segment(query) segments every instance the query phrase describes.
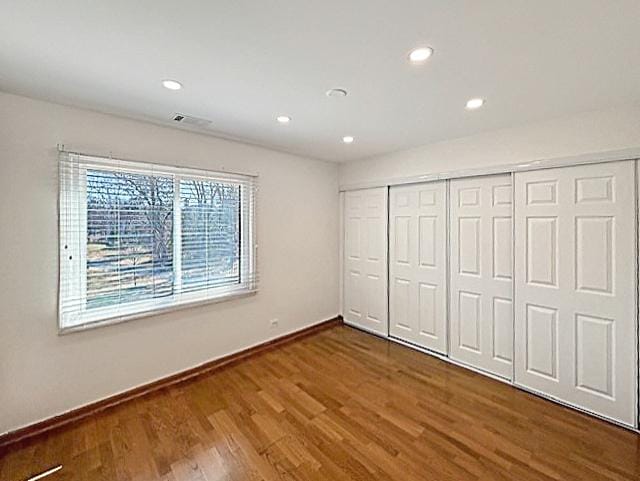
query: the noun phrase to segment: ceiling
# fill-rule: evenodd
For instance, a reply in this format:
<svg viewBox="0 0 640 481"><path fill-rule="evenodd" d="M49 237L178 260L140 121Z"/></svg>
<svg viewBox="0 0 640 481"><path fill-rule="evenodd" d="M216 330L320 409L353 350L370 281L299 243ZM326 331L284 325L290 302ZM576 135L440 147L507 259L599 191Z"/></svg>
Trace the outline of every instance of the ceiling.
<svg viewBox="0 0 640 481"><path fill-rule="evenodd" d="M112 0L106 1L68 0L0 0L0 90L167 124L176 111L212 121L206 132L320 159L343 161L391 152L423 144L580 112L640 102L640 2L636 0L233 0ZM424 65L410 65L406 56L413 47L430 45L436 52ZM485 97L485 106L473 112L463 108L471 97ZM161 87L161 79L178 79L185 87L178 92ZM328 98L324 92L335 87L347 89L347 98ZM293 118L289 125L280 125L274 118L282 113ZM356 138L349 146L340 141L347 134Z"/></svg>

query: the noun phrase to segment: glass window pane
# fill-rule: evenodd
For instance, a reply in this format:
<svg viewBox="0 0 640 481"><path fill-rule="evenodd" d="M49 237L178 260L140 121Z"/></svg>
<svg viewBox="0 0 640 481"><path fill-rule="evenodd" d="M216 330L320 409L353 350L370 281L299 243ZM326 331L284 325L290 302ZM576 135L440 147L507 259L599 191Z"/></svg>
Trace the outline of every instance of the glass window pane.
<svg viewBox="0 0 640 481"><path fill-rule="evenodd" d="M102 170L87 170L87 276L87 309L173 295L173 178Z"/></svg>
<svg viewBox="0 0 640 481"><path fill-rule="evenodd" d="M202 180L184 180L180 183L180 198L182 233L182 247L181 272L183 292L201 289L228 286L240 283L240 186L236 184Z"/></svg>

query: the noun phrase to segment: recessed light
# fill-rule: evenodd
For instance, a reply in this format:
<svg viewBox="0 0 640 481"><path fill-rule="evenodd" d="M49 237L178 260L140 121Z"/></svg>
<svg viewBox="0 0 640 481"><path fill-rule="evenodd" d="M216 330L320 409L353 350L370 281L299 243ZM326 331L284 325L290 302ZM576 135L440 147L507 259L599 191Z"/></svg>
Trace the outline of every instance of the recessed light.
<svg viewBox="0 0 640 481"><path fill-rule="evenodd" d="M175 80L170 79L166 79L162 81L162 85L166 88L170 90L179 90L183 87L181 83Z"/></svg>
<svg viewBox="0 0 640 481"><path fill-rule="evenodd" d="M468 100L466 104L466 109L469 110L474 110L479 108L483 106L485 102L485 100L481 98L474 98L469 100Z"/></svg>
<svg viewBox="0 0 640 481"><path fill-rule="evenodd" d="M288 116L284 115L281 115L276 118L276 119L279 123L284 124L288 124L291 120L292 119Z"/></svg>
<svg viewBox="0 0 640 481"><path fill-rule="evenodd" d="M413 63L420 63L426 61L430 57L431 57L433 53L433 49L430 47L422 47L414 49L410 52L409 56L409 60Z"/></svg>
<svg viewBox="0 0 640 481"><path fill-rule="evenodd" d="M343 142L344 143L349 144L354 142L354 137L352 136L344 136L342 140Z"/></svg>
<svg viewBox="0 0 640 481"><path fill-rule="evenodd" d="M332 88L326 92L326 96L336 98L345 97L347 96L347 92L345 89L339 88Z"/></svg>

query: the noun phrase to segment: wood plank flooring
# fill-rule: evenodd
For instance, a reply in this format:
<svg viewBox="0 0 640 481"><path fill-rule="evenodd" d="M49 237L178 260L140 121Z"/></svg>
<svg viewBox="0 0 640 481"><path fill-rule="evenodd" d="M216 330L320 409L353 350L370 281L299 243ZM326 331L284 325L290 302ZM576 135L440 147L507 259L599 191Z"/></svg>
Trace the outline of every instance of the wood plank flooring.
<svg viewBox="0 0 640 481"><path fill-rule="evenodd" d="M341 325L307 337L210 374L127 403L77 423L8 447L0 455L0 481L20 481L60 463L64 468L44 480L104 481L343 480L475 480L490 481L513 480L640 480L640 436L415 351Z"/></svg>

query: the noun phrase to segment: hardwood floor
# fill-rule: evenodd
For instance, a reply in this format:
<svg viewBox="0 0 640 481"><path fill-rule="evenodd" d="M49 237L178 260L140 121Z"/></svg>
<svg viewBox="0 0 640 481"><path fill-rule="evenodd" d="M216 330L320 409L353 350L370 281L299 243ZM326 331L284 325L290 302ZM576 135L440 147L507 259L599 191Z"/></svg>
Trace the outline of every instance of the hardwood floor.
<svg viewBox="0 0 640 481"><path fill-rule="evenodd" d="M562 407L429 356L340 325L221 370L110 409L99 415L10 446L0 453L0 481L20 481L60 463L64 467L44 481L151 480L176 481L267 480L491 480L640 480L640 436L633 433Z"/></svg>

